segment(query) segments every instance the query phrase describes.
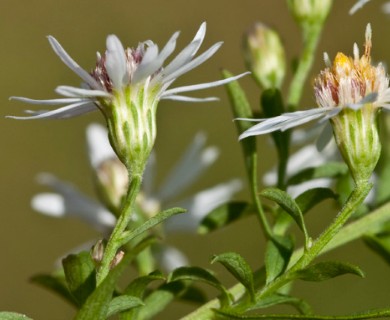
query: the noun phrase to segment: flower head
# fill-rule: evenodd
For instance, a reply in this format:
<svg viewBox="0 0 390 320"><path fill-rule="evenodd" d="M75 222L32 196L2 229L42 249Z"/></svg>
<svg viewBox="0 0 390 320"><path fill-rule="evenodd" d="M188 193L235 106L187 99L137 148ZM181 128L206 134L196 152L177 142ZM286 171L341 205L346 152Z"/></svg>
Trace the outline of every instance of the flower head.
<svg viewBox="0 0 390 320"><path fill-rule="evenodd" d="M161 51L155 43L149 40L139 44L137 48L129 48L125 49L119 39L114 35L108 35L106 43L107 50L104 55L97 54L97 61L95 69L90 73L81 68L68 54L53 36L48 37L51 46L60 59L84 81L83 86L79 88L67 86L58 86L55 91L64 98L45 100L37 100L21 97L11 98L33 104L56 105L66 105L57 109L48 111L26 111L32 115L25 117L10 117L17 119L36 119L51 118L58 119L76 116L99 109L105 117L109 131L110 142L115 152L131 173L137 175L141 174L154 143L156 134L156 113L158 102L165 99L193 102L199 102L216 100L216 97L200 98L194 98L180 95L181 93L204 89L221 85L239 78L245 74L223 80L169 89L168 88L177 78L195 68L210 58L221 46L223 42L218 42L201 54L195 57L205 37L206 25L204 22L200 27L193 40L173 59L165 67L163 64L175 49L178 32L173 34Z"/></svg>
<svg viewBox="0 0 390 320"><path fill-rule="evenodd" d="M367 25L365 37L365 52L360 56L358 46L354 45L352 58L338 52L332 64L325 53L325 62L327 66L314 81L314 87L316 99L319 108L283 114L275 118L263 119L245 119L260 122L243 133L240 138L281 130L283 131L316 119L323 121L330 119L336 142L356 182L361 181L367 181L378 161L381 148L377 125L377 115L381 108L390 109L390 98L389 79L382 64L371 65L371 26Z"/></svg>

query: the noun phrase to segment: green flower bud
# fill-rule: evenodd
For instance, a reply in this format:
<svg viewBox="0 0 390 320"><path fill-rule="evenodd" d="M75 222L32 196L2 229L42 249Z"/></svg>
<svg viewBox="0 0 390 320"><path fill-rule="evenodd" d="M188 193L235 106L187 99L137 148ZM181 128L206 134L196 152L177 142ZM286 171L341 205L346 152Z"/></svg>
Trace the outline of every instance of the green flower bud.
<svg viewBox="0 0 390 320"><path fill-rule="evenodd" d="M295 18L300 25L309 24L322 24L328 15L332 4L332 0L288 0L288 5Z"/></svg>
<svg viewBox="0 0 390 320"><path fill-rule="evenodd" d="M261 23L255 23L246 35L244 39L244 50L246 63L248 68L257 82L265 89L272 88L280 88L282 84L286 71L285 52L278 33Z"/></svg>

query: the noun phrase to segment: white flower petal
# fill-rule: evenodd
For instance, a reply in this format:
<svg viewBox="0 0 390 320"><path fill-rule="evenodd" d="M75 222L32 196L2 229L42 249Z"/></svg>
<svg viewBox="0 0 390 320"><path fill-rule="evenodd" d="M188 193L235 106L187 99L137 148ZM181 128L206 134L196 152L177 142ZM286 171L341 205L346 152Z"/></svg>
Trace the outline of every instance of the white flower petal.
<svg viewBox="0 0 390 320"><path fill-rule="evenodd" d="M247 137L269 133L279 130L283 131L288 129L311 121L323 117L326 113L335 108L316 108L302 111L298 111L290 113L286 113L276 117L265 119L259 119L260 123L250 128L240 135L239 140L243 139Z"/></svg>
<svg viewBox="0 0 390 320"><path fill-rule="evenodd" d="M200 27L191 43L180 52L164 69L163 73L165 77L173 72L174 72L185 64L189 62L193 57L199 49L204 39L206 31L206 24L207 23L203 22Z"/></svg>
<svg viewBox="0 0 390 320"><path fill-rule="evenodd" d="M163 83L167 83L173 81L177 78L191 70L195 68L210 58L220 47L223 43L224 42L218 42L211 47L206 51L200 55L184 65L177 69L172 71L170 74L165 73L165 75L162 80Z"/></svg>
<svg viewBox="0 0 390 320"><path fill-rule="evenodd" d="M199 84L180 87L175 88L168 90L167 90L160 96L163 97L168 96L174 94L199 90L210 88L223 85L230 82L234 81L248 74L250 74L250 72L246 72L226 79L215 81L207 83L203 83Z"/></svg>
<svg viewBox="0 0 390 320"><path fill-rule="evenodd" d="M233 195L242 189L242 182L238 179L234 179L226 183L223 183L198 193L189 199L178 203L179 206L188 209L188 213L172 217L165 222L164 225L167 232L196 232L199 222L211 211L218 206L230 200Z"/></svg>
<svg viewBox="0 0 390 320"><path fill-rule="evenodd" d="M32 113L35 115L25 117L15 116L6 116L6 118L10 118L20 120L50 119L62 119L69 118L90 112L97 110L96 106L88 100L88 101L79 102L50 111L45 110L41 111L27 111L28 113Z"/></svg>
<svg viewBox="0 0 390 320"><path fill-rule="evenodd" d="M58 86L55 91L59 94L69 97L90 98L100 97L109 98L111 97L111 94L105 91L101 90L95 90L80 88L69 86Z"/></svg>
<svg viewBox="0 0 390 320"><path fill-rule="evenodd" d="M159 268L163 270L164 272L169 273L178 268L188 265L188 260L186 256L179 250L174 247L165 245L159 245L157 246L152 246L153 254L155 258Z"/></svg>
<svg viewBox="0 0 390 320"><path fill-rule="evenodd" d="M53 193L40 193L32 198L31 203L31 207L35 210L46 215L57 217L62 217L66 215L64 199L61 195Z"/></svg>
<svg viewBox="0 0 390 320"><path fill-rule="evenodd" d="M333 134L333 130L331 124L328 122L327 122L324 127L318 138L316 143L316 147L319 152L323 151L330 142L332 140Z"/></svg>
<svg viewBox="0 0 390 320"><path fill-rule="evenodd" d="M54 51L67 66L73 71L82 79L92 88L97 90L101 90L101 87L93 77L76 63L67 53L55 38L51 36L48 36L48 40Z"/></svg>
<svg viewBox="0 0 390 320"><path fill-rule="evenodd" d="M91 124L86 128L86 133L88 152L90 162L92 166L95 170L99 167L101 163L109 159L115 158L117 157L111 146L109 142L107 129L101 125L97 124Z"/></svg>
<svg viewBox="0 0 390 320"><path fill-rule="evenodd" d="M51 188L63 199L63 212L58 211L61 209L60 204L57 199L57 210L62 216L74 216L84 221L100 232L106 232L112 228L115 224L116 219L113 215L98 203L88 198L83 195L71 185L61 181L52 175L47 173L38 175L38 182ZM46 206L47 207L53 203L53 197L48 204ZM46 209L44 204L40 203L40 208ZM45 213L47 214L48 208Z"/></svg>
<svg viewBox="0 0 390 320"><path fill-rule="evenodd" d="M218 149L215 147L204 148L206 140L206 136L202 133L198 133L194 138L193 142L189 146L177 164L173 168L168 175L159 189L156 196L153 196L163 202L168 201L182 192L194 182L218 157L219 153Z"/></svg>
<svg viewBox="0 0 390 320"><path fill-rule="evenodd" d="M14 96L12 96L8 99L13 100L15 100L20 101L31 104L53 105L61 104L65 104L79 102L84 101L83 99L77 98L68 98L52 99L40 100L36 99L32 99L24 97ZM85 99L85 101L90 101L86 99Z"/></svg>
<svg viewBox="0 0 390 320"><path fill-rule="evenodd" d="M168 57L174 50L176 45L176 41L179 34L179 32L175 32L169 40L158 56L152 57L149 53L152 48L148 48L143 58L141 64L137 68L134 74L132 81L134 83L136 83L151 75L161 68L164 62ZM156 47L157 50L157 46Z"/></svg>
<svg viewBox="0 0 390 320"><path fill-rule="evenodd" d="M356 11L360 10L364 5L370 1L371 0L360 0L358 1L353 5L349 11L349 15L352 15L356 13Z"/></svg>
<svg viewBox="0 0 390 320"><path fill-rule="evenodd" d="M108 35L106 42L106 48L107 46L105 66L108 74L112 82L115 89L121 90L123 85L126 80L128 81L127 68L127 61L124 48L122 44L118 38L114 35Z"/></svg>
<svg viewBox="0 0 390 320"><path fill-rule="evenodd" d="M170 95L162 98L159 100L172 100L176 101L193 102L204 102L219 101L219 98L215 97L210 97L200 98L190 97L178 95Z"/></svg>

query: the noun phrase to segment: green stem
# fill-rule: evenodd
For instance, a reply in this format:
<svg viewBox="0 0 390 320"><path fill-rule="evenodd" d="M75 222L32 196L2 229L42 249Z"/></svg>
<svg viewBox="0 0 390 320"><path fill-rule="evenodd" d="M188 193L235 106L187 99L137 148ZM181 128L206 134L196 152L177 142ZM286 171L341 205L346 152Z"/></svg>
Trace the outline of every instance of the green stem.
<svg viewBox="0 0 390 320"><path fill-rule="evenodd" d="M256 209L258 218L260 222L261 227L266 239L270 239L272 236L272 230L266 217L261 203L258 194L259 194L257 182L257 153L258 152L254 151L250 158L251 163L248 167L248 176L250 184L251 193Z"/></svg>
<svg viewBox="0 0 390 320"><path fill-rule="evenodd" d="M274 292L286 284L291 281L293 273L306 267L321 253L323 249L328 250L330 249L325 247L335 236L340 230L352 214L362 203L372 187L371 183L366 182L359 185L352 192L344 206L331 224L317 239L313 244L289 270L285 273L271 282L266 286L257 294L256 299L260 299ZM184 320L209 320L214 319L215 315L211 308L220 308L219 299L215 299L181 319ZM237 300L244 294L245 289L240 283L229 290ZM243 306L239 306L240 310Z"/></svg>
<svg viewBox="0 0 390 320"><path fill-rule="evenodd" d="M301 99L302 92L309 72L314 60L315 54L319 40L323 25L323 22L318 24L308 24L303 28L304 36L304 46L302 54L290 85L288 97L287 102L289 107L293 112Z"/></svg>
<svg viewBox="0 0 390 320"><path fill-rule="evenodd" d="M97 273L97 286L103 281L109 272L112 262L118 250L122 246L121 239L123 233L127 227L131 217L136 197L139 191L141 184L141 175L132 175L131 180L125 202L123 207L122 212L110 237L107 243L102 261Z"/></svg>

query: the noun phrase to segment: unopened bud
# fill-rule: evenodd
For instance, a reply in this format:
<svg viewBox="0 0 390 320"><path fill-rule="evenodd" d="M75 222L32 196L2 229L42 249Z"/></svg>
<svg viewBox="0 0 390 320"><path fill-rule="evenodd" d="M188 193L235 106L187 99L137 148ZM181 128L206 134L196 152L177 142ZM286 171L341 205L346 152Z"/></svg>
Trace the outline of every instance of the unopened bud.
<svg viewBox="0 0 390 320"><path fill-rule="evenodd" d="M118 265L122 260L125 254L125 252L123 251L119 251L115 256L113 260L111 261L110 265L110 269L112 269Z"/></svg>
<svg viewBox="0 0 390 320"><path fill-rule="evenodd" d="M100 265L101 262L103 258L104 252L104 245L103 240L98 240L98 242L92 247L91 254L92 258L96 264L96 265Z"/></svg>
<svg viewBox="0 0 390 320"><path fill-rule="evenodd" d="M264 89L273 88L280 88L284 78L286 69L285 52L278 33L261 23L256 23L248 32L244 40L245 59L248 68L252 73L255 79Z"/></svg>
<svg viewBox="0 0 390 320"><path fill-rule="evenodd" d="M128 172L125 166L116 158L110 158L102 161L96 171L97 186L100 198L111 211L115 213L119 211L121 207L123 197L126 193L128 186Z"/></svg>
<svg viewBox="0 0 390 320"><path fill-rule="evenodd" d="M332 3L332 0L287 0L289 7L295 18L300 25L309 24L322 24L329 14Z"/></svg>

